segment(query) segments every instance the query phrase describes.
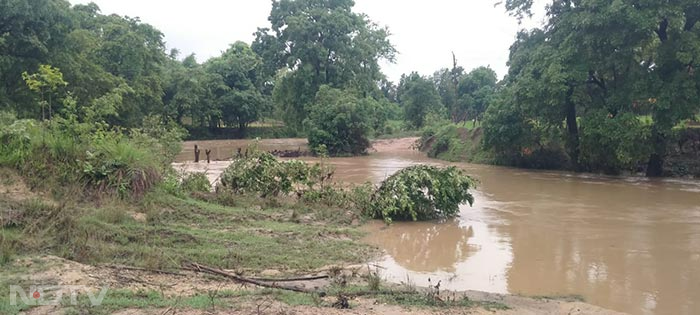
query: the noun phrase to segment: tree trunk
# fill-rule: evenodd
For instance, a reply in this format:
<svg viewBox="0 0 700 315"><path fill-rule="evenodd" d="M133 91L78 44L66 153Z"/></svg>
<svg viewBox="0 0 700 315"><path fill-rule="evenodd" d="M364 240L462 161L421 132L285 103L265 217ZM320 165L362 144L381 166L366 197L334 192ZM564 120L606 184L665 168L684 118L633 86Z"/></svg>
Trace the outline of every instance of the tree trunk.
<svg viewBox="0 0 700 315"><path fill-rule="evenodd" d="M239 133L242 139L243 138L245 137L245 136L247 124L242 122L239 122Z"/></svg>
<svg viewBox="0 0 700 315"><path fill-rule="evenodd" d="M572 163L572 165L575 171L580 171L579 156L580 158L580 144L577 121L577 113L575 104L572 99L574 88L573 86L569 86L566 97L566 121L568 134L567 145L567 150Z"/></svg>
<svg viewBox="0 0 700 315"><path fill-rule="evenodd" d="M664 136L658 129L655 125L652 129L653 152L650 156L647 167L647 171L646 173L647 177L659 177L663 176L663 169L664 159L666 152L666 140Z"/></svg>

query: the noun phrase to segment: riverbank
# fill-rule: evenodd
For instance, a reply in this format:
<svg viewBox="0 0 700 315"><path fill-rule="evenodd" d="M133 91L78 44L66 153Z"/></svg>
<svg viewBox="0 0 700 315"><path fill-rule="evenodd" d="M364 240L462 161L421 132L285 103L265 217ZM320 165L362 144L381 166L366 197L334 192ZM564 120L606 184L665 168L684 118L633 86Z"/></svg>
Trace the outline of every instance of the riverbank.
<svg viewBox="0 0 700 315"><path fill-rule="evenodd" d="M73 314L89 307L91 314L229 314L238 312L260 314L400 314L460 314L466 311L478 314L616 314L578 301L488 294L474 291L462 292L425 288L429 283L397 285L382 282L381 269L365 263L378 255L378 249L359 241L366 234L359 229L363 219L357 214L338 209L288 202L284 199L262 199L250 197L219 198L214 194L175 196L158 191L147 194L140 203L127 203L116 200L103 200L96 204L67 199L55 200L47 195L31 191L19 176L3 169L4 179L0 185L0 213L2 217L2 270L0 274L0 311L4 314ZM75 306L66 294L58 305L36 306L21 304L11 305L9 288L14 285L29 290L31 285L52 286L53 292L41 292L40 296L49 301L60 293L60 286L78 286L83 290ZM208 266L243 279L262 279L264 285L244 285L221 276L192 269L193 264ZM110 288L100 306L91 306L84 290L95 292L106 286ZM410 140L387 140L378 150L402 150ZM288 281L283 280L300 277L314 280ZM335 310L338 307L351 307L350 311ZM263 288L281 284L283 289Z"/></svg>
<svg viewBox="0 0 700 315"><path fill-rule="evenodd" d="M326 314L334 315L347 314L388 315L396 314L419 315L430 315L434 314L451 315L463 314L484 315L546 314L553 315L618 315L622 313L605 310L580 301L573 297L537 297L533 298L511 295L503 295L472 291L439 293L441 299L459 298L465 301L455 306L437 303L431 306L427 297L432 293L417 288L409 294L387 294L389 288L374 295L348 297L348 309L338 309L338 295L323 296L279 290L262 289L250 287L189 271L180 271L175 274L161 274L144 270L136 270L121 266L94 266L82 264L52 256L19 259L17 263L23 272L31 272L30 280L43 282L50 281L57 285L66 284L91 288L98 290L104 286L110 286L100 307L90 307L91 314L135 315L140 314L158 315L165 314L294 314L303 315ZM63 305L40 306L29 309L24 313L30 315L57 314L73 314L89 307L89 300L82 296L78 300L78 307ZM357 280L367 276L367 265L341 266L340 276L356 285ZM287 285L302 288L317 286L327 288L333 286L334 279L323 279L312 281L288 282ZM277 270L266 270L267 277L279 277ZM329 267L310 274L315 275L329 274ZM405 287L393 287L392 292L406 291Z"/></svg>
<svg viewBox="0 0 700 315"><path fill-rule="evenodd" d="M426 131L419 141L418 149L433 158L451 162L461 162L492 165L498 165L528 169L572 171L574 168L562 145L555 145L526 148L515 152L508 158L499 157L491 151L483 148L484 131L480 128L469 128L453 125L448 125L441 128L430 129ZM700 129L692 127L676 130L669 142L663 168L663 177L694 179L700 178ZM628 168L608 168L603 173L613 175L644 176L646 169L646 160L641 160ZM583 170L591 170L582 165Z"/></svg>

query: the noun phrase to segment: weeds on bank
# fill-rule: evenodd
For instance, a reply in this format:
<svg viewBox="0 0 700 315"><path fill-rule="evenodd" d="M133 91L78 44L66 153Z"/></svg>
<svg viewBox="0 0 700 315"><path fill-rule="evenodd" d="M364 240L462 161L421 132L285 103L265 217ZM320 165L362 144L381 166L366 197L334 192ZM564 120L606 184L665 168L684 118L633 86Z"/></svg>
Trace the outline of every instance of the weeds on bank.
<svg viewBox="0 0 700 315"><path fill-rule="evenodd" d="M373 248L353 241L364 235L356 230L339 224L310 225L294 222L289 209L274 207L262 209L257 205L240 200L237 207L229 207L188 198L163 195L157 192L145 198L144 209L139 205L129 205L116 201L97 207L89 205L51 204L38 200L12 204L12 208L21 212L21 217L3 227L2 252L10 253L0 260L9 261L13 248L23 248L24 253L40 253L49 252L61 257L89 264L114 263L159 269L179 267L183 261L194 261L223 268L256 271L267 269L296 270L309 270L336 263L347 262L361 263L376 253ZM147 211L145 222L134 219L133 214Z"/></svg>

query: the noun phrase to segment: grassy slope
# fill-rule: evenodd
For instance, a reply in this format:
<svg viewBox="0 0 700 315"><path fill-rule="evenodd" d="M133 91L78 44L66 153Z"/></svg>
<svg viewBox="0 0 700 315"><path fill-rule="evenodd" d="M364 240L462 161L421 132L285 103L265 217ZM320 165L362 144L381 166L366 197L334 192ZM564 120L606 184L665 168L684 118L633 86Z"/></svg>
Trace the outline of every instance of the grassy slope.
<svg viewBox="0 0 700 315"><path fill-rule="evenodd" d="M36 200L21 202L0 201L4 206L23 213L22 223L4 228L5 237L11 240L22 249L22 254L47 253L89 264L102 263L114 263L153 268L177 268L183 261L193 261L224 268L234 268L254 272L266 269L298 270L305 271L340 262L362 262L374 253L373 249L354 241L363 234L351 226L332 222L320 222L309 224L298 219L299 214L313 210L299 205L281 205L252 199L240 198L235 206L225 206L186 197L182 198L155 193L146 197L142 204L132 205L115 202L96 207L92 205L73 205L53 204ZM147 216L145 223L132 217L139 211Z"/></svg>
<svg viewBox="0 0 700 315"><path fill-rule="evenodd" d="M158 269L175 269L185 262L192 262L254 274L271 268L287 273L305 273L328 265L362 263L377 254L377 249L357 241L364 234L351 224L344 210L312 207L301 204L237 197L226 200L228 206L201 200L215 197L209 195L196 199L189 197L178 197L155 191L137 203L127 203L119 201L105 202L98 206L91 203L58 203L36 198L20 201L3 198L0 191L0 213L3 217L0 244L0 254L4 263L0 272L0 314L14 313L27 307L9 307L9 285L23 283L19 276L28 272L15 258L49 254L91 265L104 264L119 264ZM137 293L117 291L106 300L105 308L112 309L127 306L146 306L155 307L174 304L174 300L146 292ZM207 298L203 296L193 296L177 302L186 307L202 308Z"/></svg>

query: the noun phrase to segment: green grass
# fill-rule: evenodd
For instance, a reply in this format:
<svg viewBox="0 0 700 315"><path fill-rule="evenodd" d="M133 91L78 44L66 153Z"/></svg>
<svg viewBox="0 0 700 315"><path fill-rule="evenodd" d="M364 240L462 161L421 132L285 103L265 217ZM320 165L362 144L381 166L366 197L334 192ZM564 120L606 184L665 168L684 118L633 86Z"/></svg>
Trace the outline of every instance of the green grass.
<svg viewBox="0 0 700 315"><path fill-rule="evenodd" d="M231 207L197 200L187 197L183 198L157 193L146 197L142 205L131 205L123 203L109 204L97 207L86 205L52 205L39 202L19 203L12 206L23 210L26 222L22 228L5 229L8 238L17 240L24 254L47 253L89 264L112 263L154 268L177 268L184 262L196 262L217 267L255 272L268 269L307 271L333 264L346 263L362 263L377 253L375 249L356 241L364 235L359 230L339 223L307 224L293 219L293 210L283 204L262 208L241 197L240 205ZM127 212L147 212L147 222L136 221Z"/></svg>
<svg viewBox="0 0 700 315"><path fill-rule="evenodd" d="M493 154L487 151L483 150L481 143L482 136L481 129L473 129L475 125L471 121L464 124L449 124L442 126L432 126L424 129L421 141L425 144L422 149L431 157L453 162L464 162L488 164L494 164L494 158Z"/></svg>
<svg viewBox="0 0 700 315"><path fill-rule="evenodd" d="M304 305L309 306L324 306L320 298L315 295L269 289L262 289L258 290L251 290L231 291L227 290L203 292L189 296L165 296L158 291L148 290L133 291L129 290L109 290L100 306L92 306L88 297L84 295L79 296L77 305L71 305L69 298L64 299L62 304L65 314L84 314L80 311L89 309L91 314L95 315L110 314L123 309L160 309L171 308L177 310L197 310L201 311L222 310L236 310L239 305L245 302L263 301L267 297L290 306Z"/></svg>
<svg viewBox="0 0 700 315"><path fill-rule="evenodd" d="M442 294L439 298L430 294L418 292L403 294L384 294L378 296L378 300L384 303L395 305L414 307L447 308L473 308L480 307L489 311L500 310L509 310L508 306L504 304L492 301L479 301L471 300L465 296Z"/></svg>
<svg viewBox="0 0 700 315"><path fill-rule="evenodd" d="M14 244L20 251L11 255L0 273L0 314L14 314L26 310L28 306L9 306L9 284L25 284L20 276L31 271L15 262L15 258L49 254L91 265L104 264L115 264L157 269L175 269L187 262L194 262L219 268L232 269L249 274L272 268L294 274L312 271L330 265L363 263L377 254L377 249L357 241L365 234L356 228L336 221L314 219L314 208L320 212L337 211L344 214L346 210L326 208L320 210L318 206L288 204L283 200L274 202L251 197L236 197L232 207L188 197L178 197L157 191L147 195L140 203L129 203L116 199L100 205L67 202L56 204L36 199L24 202L0 201L0 207L21 210L20 222L2 228L2 242ZM155 308L172 307L190 309L205 309L213 306L229 308L234 304L226 299L251 293L222 293L213 302L208 293L179 298L164 297L156 292L133 292L113 289L108 294L103 305L90 314L108 314L116 310L127 308ZM318 298L312 295L267 290L253 292L253 296L265 295L290 305L319 305ZM146 212L147 221L137 221L129 213ZM293 212L306 213L307 221L303 222L294 218ZM82 297L80 306L68 311L76 311L87 305L87 297Z"/></svg>
<svg viewBox="0 0 700 315"><path fill-rule="evenodd" d="M33 284L21 276L26 275L29 271L28 267L19 265L11 264L7 264L2 267L2 272L0 272L0 314L16 314L22 311L26 311L32 307L19 303L19 305L11 305L10 300L10 285L17 285L23 287L23 288L28 287ZM21 299L17 298L20 302Z"/></svg>
<svg viewBox="0 0 700 315"><path fill-rule="evenodd" d="M97 315L104 314L111 314L116 311L129 308L132 309L143 309L166 308L204 310L208 310L220 308L232 309L233 305L231 298L247 296L252 293L245 291L226 291L196 294L191 296L179 297L171 297L163 296L160 292L143 290L139 291L121 290L109 290L99 306L92 306L89 298L85 295L79 296L77 305L71 305L69 297L65 299L62 304L64 308L65 314L84 314L80 311L89 309L91 314Z"/></svg>

